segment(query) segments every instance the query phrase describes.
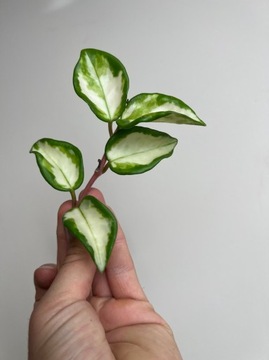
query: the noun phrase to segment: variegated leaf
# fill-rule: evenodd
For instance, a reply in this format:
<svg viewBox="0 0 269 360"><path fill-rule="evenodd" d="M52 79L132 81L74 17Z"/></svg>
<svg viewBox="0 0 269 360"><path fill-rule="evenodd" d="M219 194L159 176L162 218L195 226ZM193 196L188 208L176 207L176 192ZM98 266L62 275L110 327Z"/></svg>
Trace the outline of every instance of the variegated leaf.
<svg viewBox="0 0 269 360"><path fill-rule="evenodd" d="M125 107L129 85L129 81L127 73L122 63L114 56L106 52L94 49L85 49L81 51L79 60L74 70L73 80L74 88L77 94L89 105L91 109L96 115L100 119L107 122L111 122L117 119L122 113Z"/></svg>
<svg viewBox="0 0 269 360"><path fill-rule="evenodd" d="M62 191L71 191L77 189L82 184L84 176L83 162L81 153L79 149L73 145L67 142L46 138L44 138L37 141L31 148L30 152L35 154L37 163L41 173L47 182L56 189Z"/></svg>
<svg viewBox="0 0 269 360"><path fill-rule="evenodd" d="M117 124L122 128L129 128L141 122L162 122L180 124L200 125L205 126L205 124L187 104L180 100L174 97L157 93L144 93L136 96L129 101L120 119L117 120Z"/></svg>
<svg viewBox="0 0 269 360"><path fill-rule="evenodd" d="M102 203L93 196L86 196L82 201L78 208L74 208L64 214L63 222L70 232L79 240L80 240L91 255L99 271L104 271L115 241L117 233L117 220L111 211Z"/></svg>
<svg viewBox="0 0 269 360"><path fill-rule="evenodd" d="M111 170L119 174L137 174L145 172L151 169L159 163L164 158L171 156L178 140L163 132L158 131L151 129L137 126L130 129L116 131L107 143L105 151L109 164Z"/></svg>

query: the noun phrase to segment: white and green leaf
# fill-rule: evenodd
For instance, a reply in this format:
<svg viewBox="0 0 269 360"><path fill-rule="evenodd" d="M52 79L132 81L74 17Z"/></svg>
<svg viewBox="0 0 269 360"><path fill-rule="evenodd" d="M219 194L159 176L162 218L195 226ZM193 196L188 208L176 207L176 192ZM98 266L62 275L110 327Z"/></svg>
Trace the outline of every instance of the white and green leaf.
<svg viewBox="0 0 269 360"><path fill-rule="evenodd" d="M62 191L72 191L78 188L82 184L84 176L84 172L82 155L79 149L73 145L67 142L46 138L44 138L37 141L31 148L30 152L35 154L37 163L41 173L47 182L56 189Z"/></svg>
<svg viewBox="0 0 269 360"><path fill-rule="evenodd" d="M63 223L76 238L82 242L82 243L91 255L99 271L103 272L109 259L117 234L117 220L111 211L102 203L94 197L89 195L83 199L79 207L71 209L70 211L66 212L63 218Z"/></svg>
<svg viewBox="0 0 269 360"><path fill-rule="evenodd" d="M137 126L130 129L123 129L116 131L112 137L108 141L106 145L105 151L108 161L110 169L116 173L126 175L143 173L151 169L159 163L163 159L171 156L178 140L165 133L147 128Z"/></svg>
<svg viewBox="0 0 269 360"><path fill-rule="evenodd" d="M78 96L82 98L87 103L98 118L107 122L111 122L117 119L122 113L125 107L129 85L129 80L128 75L122 63L117 58L110 54L100 50L92 49L85 49L81 51L79 60L74 70L73 79L74 88Z"/></svg>
<svg viewBox="0 0 269 360"><path fill-rule="evenodd" d="M200 125L205 126L205 124L188 105L179 99L171 96L157 93L144 93L136 96L129 101L121 117L117 120L117 124L122 128L129 128L141 122L160 122L180 124Z"/></svg>

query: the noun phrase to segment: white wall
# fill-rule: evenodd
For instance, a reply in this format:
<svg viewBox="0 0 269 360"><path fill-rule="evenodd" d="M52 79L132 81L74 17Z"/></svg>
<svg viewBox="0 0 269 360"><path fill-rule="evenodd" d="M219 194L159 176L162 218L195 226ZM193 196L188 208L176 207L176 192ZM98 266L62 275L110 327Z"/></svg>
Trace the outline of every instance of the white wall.
<svg viewBox="0 0 269 360"><path fill-rule="evenodd" d="M108 1L72 0L0 0L0 125L1 192L0 223L1 227L0 278L0 360L27 359L27 325L33 302L32 272L38 265L55 260L55 214L60 203L66 199L66 195L50 188L39 175L34 156L28 153L33 142L44 136L67 140L82 148L88 173L94 170L106 137L106 126L95 119L84 102L75 95L72 86L72 71L82 48L94 47L113 53L126 65L131 81L130 97L140 92L163 92L179 97L192 106L207 123L207 128L162 125L158 126L180 140L174 156L164 161L151 172L138 177L122 177L109 173L96 184L104 192L108 202L115 210L125 230L143 287L158 311L170 322L185 360L269 360L269 354L269 74L269 2L265 0L165 0Z"/></svg>

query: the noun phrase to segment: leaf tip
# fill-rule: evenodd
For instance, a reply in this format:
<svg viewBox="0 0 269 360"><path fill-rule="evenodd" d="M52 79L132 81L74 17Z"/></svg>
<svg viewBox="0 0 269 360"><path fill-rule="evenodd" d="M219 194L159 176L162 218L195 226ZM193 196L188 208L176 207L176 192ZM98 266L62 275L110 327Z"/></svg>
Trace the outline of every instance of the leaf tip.
<svg viewBox="0 0 269 360"><path fill-rule="evenodd" d="M203 120L199 118L200 122L200 124L198 125L203 126L207 126L207 125Z"/></svg>

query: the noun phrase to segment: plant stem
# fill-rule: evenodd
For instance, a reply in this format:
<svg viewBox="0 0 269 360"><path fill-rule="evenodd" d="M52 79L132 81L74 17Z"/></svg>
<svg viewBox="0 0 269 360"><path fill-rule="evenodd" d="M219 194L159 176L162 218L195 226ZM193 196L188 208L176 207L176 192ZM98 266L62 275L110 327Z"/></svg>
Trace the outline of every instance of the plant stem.
<svg viewBox="0 0 269 360"><path fill-rule="evenodd" d="M92 176L86 186L81 192L79 195L79 197L78 206L79 206L84 197L88 194L96 180L103 174L107 171L109 167L108 164L105 154L104 154L101 160L99 159L98 161L99 163ZM113 124L114 123L110 122L108 124L108 129L110 137L114 134L113 128Z"/></svg>
<svg viewBox="0 0 269 360"><path fill-rule="evenodd" d="M101 160L99 159L98 161L99 163L92 176L84 189L85 190L82 190L79 196L79 201L78 205L80 204L84 197L88 194L94 183L107 169L107 160L105 154L104 154Z"/></svg>
<svg viewBox="0 0 269 360"><path fill-rule="evenodd" d="M113 135L113 127L112 122L109 122L108 125L108 129L110 137Z"/></svg>
<svg viewBox="0 0 269 360"><path fill-rule="evenodd" d="M70 190L70 192L72 200L72 208L76 207L77 206L77 202L76 195L74 190Z"/></svg>

